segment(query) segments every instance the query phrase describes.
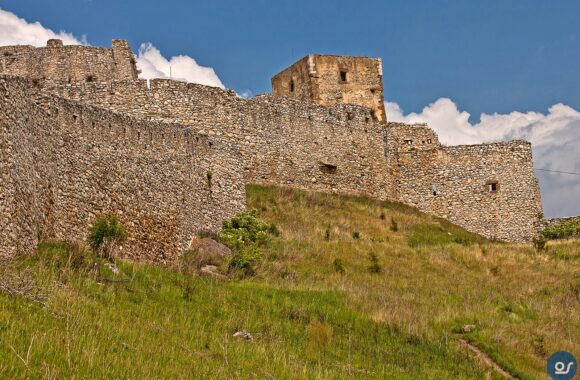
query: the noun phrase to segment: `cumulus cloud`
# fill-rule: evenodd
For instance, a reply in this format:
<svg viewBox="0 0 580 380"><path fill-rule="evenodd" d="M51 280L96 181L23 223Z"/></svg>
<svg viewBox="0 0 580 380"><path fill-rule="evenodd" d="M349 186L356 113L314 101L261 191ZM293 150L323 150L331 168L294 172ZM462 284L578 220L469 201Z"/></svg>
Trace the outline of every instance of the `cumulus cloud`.
<svg viewBox="0 0 580 380"><path fill-rule="evenodd" d="M10 12L0 9L0 46L11 45L22 45L45 46L48 39L57 38L63 40L64 44L72 45L81 44L86 44L85 37L78 38L69 33L62 31L57 33L43 26L38 22L30 23Z"/></svg>
<svg viewBox="0 0 580 380"><path fill-rule="evenodd" d="M224 88L224 86L212 68L200 66L193 58L184 55L174 56L169 59L165 58L157 48L150 43L145 43L140 46L137 57L139 69L143 71L139 77L143 79L161 78L179 80ZM89 44L84 36L79 38L70 33L62 31L57 33L45 27L38 22L29 22L10 12L0 9L0 46L11 45L21 45L46 46L47 40L55 38L61 39L65 45Z"/></svg>
<svg viewBox="0 0 580 380"><path fill-rule="evenodd" d="M398 104L389 102L385 103L389 120L410 123L428 123L438 134L442 143L448 145L470 144L518 139L528 140L532 143L535 168L553 170L549 171L535 170L540 183L545 214L550 217L580 215L580 176L556 172L580 173L580 112L563 104L552 105L546 114L535 112L512 112L508 114L480 114L480 121L474 124L469 122L470 113L460 111L454 102L447 98L441 98L427 106L419 113L405 114Z"/></svg>
<svg viewBox="0 0 580 380"><path fill-rule="evenodd" d="M216 74L213 68L201 66L191 57L182 55L172 57L169 59L165 58L155 46L150 43L143 43L138 50L137 62L138 66L141 71L140 78L146 79L159 78L171 79L217 87L224 88L224 85Z"/></svg>

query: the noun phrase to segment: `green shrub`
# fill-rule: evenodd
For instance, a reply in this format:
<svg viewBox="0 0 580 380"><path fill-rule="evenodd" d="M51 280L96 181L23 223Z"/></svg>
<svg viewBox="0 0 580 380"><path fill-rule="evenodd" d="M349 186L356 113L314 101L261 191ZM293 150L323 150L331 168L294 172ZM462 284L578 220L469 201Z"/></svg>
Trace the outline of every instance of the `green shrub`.
<svg viewBox="0 0 580 380"><path fill-rule="evenodd" d="M343 261L339 258L338 258L333 261L333 266L336 273L344 274L345 272L345 266Z"/></svg>
<svg viewBox="0 0 580 380"><path fill-rule="evenodd" d="M328 227L325 231L324 240L329 241L331 236L330 230Z"/></svg>
<svg viewBox="0 0 580 380"><path fill-rule="evenodd" d="M98 217L89 229L88 238L88 243L91 248L106 258L109 259L113 258L114 253L116 249L126 238L126 229L119 221L117 216L113 214L106 214Z"/></svg>
<svg viewBox="0 0 580 380"><path fill-rule="evenodd" d="M396 232L398 231L398 223L393 219L395 218L391 217L391 223L390 227L391 231Z"/></svg>
<svg viewBox="0 0 580 380"><path fill-rule="evenodd" d="M256 245L245 247L245 248L235 253L230 260L229 265L229 269L230 273L234 273L239 274L243 277L251 276L255 275L256 271L256 267L258 263L262 260L262 250Z"/></svg>
<svg viewBox="0 0 580 380"><path fill-rule="evenodd" d="M555 224L545 228L542 232L543 236L548 239L561 239L571 237L580 236L580 220L576 219L572 219L561 223Z"/></svg>
<svg viewBox="0 0 580 380"><path fill-rule="evenodd" d="M353 231L352 236L353 239L357 240L361 238L361 235L359 231Z"/></svg>
<svg viewBox="0 0 580 380"><path fill-rule="evenodd" d="M368 269L370 273L380 273L382 270L381 266L380 266L378 257L374 252L370 252L368 255L369 261L370 261L370 265Z"/></svg>
<svg viewBox="0 0 580 380"><path fill-rule="evenodd" d="M546 245L547 241L546 240L542 235L535 237L532 239L532 243L537 252L546 250Z"/></svg>
<svg viewBox="0 0 580 380"><path fill-rule="evenodd" d="M380 219L383 220L385 220L386 217L384 211L381 211L380 215Z"/></svg>
<svg viewBox="0 0 580 380"><path fill-rule="evenodd" d="M258 213L256 209L252 209L243 212L237 215L228 221L224 221L222 229L219 235L220 241L233 250L240 250L245 247L253 244L262 245L269 241L272 236L278 236L279 232L277 228L274 224L267 224L258 218Z"/></svg>

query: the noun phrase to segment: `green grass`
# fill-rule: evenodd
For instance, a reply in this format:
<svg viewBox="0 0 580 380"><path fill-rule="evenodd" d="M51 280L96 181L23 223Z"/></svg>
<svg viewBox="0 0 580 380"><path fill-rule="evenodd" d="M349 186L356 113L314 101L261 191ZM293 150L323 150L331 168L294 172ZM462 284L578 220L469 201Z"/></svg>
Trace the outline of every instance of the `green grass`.
<svg viewBox="0 0 580 380"><path fill-rule="evenodd" d="M373 201L369 199L322 194L271 187L248 186L248 206L259 210L260 217L278 227L281 235L265 245L255 276L244 280L220 280L183 274L176 270L125 261L118 262L120 274L113 274L105 261L72 244L45 243L34 253L2 267L0 275L19 273L34 278L48 298L45 307L28 298L0 294L0 378L338 378L406 378L410 379L481 378L491 371L458 342L461 337L473 342L504 368L522 378L545 378L545 360L553 351L568 350L580 356L580 241L549 242L545 252L537 253L531 246L495 243L402 205ZM369 270L369 253L375 253L380 274ZM250 331L253 341L231 337L238 330ZM465 324L476 324L476 330L468 334L454 333ZM391 218L397 221L398 231L391 230ZM360 239L351 237L359 231Z"/></svg>

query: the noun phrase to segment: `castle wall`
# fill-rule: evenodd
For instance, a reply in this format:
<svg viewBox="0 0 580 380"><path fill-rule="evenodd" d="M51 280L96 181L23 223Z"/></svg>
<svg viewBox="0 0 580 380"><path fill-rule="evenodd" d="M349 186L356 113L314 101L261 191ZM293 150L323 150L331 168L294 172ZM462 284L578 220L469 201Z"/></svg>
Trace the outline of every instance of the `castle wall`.
<svg viewBox="0 0 580 380"><path fill-rule="evenodd" d="M44 81L41 85L46 92L57 93L65 97L130 114L137 117L178 123L189 126L202 133L222 137L226 143L240 150L244 160L245 177L247 182L285 185L322 191L371 196L380 199L388 198L389 175L382 169L386 166L383 144L384 125L372 119L367 108L353 105L341 104L330 107L270 96L261 96L251 99L240 99L231 91L211 87L165 80L152 80L149 87L146 81L130 81L107 83L73 83L64 85Z"/></svg>
<svg viewBox="0 0 580 380"><path fill-rule="evenodd" d="M373 110L372 116L382 123L386 123L386 115L384 105L382 78L382 60L365 57L351 57L328 55L320 55L312 54L307 56L281 72L272 78L272 86L274 97L286 97L328 106L344 103L364 106Z"/></svg>
<svg viewBox="0 0 580 380"><path fill-rule="evenodd" d="M0 47L0 74L16 75L35 80L40 80L45 78L56 79L69 82L84 81L104 81L137 79L136 60L126 40L113 40L111 49L77 45L70 45L64 46L60 40L49 40L47 46L38 48L30 46L8 46Z"/></svg>
<svg viewBox="0 0 580 380"><path fill-rule="evenodd" d="M518 241L528 239L537 232L536 224L541 207L538 185L534 177L529 144L521 142L479 145L474 147L442 147L434 130L426 126L390 123L386 126L371 117L368 108L354 105L342 104L327 107L288 98L265 95L250 99L240 99L231 91L199 85L165 80L153 80L149 84L145 81L127 81L107 83L56 83L48 81L38 84L41 92L58 93L65 97L126 113L142 119L181 123L201 133L223 139L223 144L240 151L246 182L282 185L314 190L368 196L402 202L417 207L422 211L446 218L467 229L489 237ZM489 194L483 191L490 181L497 181L498 191ZM437 195L433 196L434 184Z"/></svg>
<svg viewBox="0 0 580 380"><path fill-rule="evenodd" d="M0 194L9 194L1 199L12 215L8 221L3 213L0 224L13 226L8 242L1 242L5 255L20 250L27 251L34 247L40 236L85 240L87 228L98 214L115 211L127 227L129 237L123 251L124 256L159 262L171 261L188 246L195 234L203 230L219 231L222 222L245 208L245 187L241 155L216 136L206 136L181 125L139 120L52 96L36 98L42 105L42 109L33 102L23 80L3 77L0 98L2 113L2 151L7 152L8 170L3 165L0 175L12 179L12 183L0 185Z"/></svg>
<svg viewBox="0 0 580 380"><path fill-rule="evenodd" d="M531 144L524 141L513 141L500 143L460 146L444 147L435 142L434 132L424 125L412 126L401 124L389 124L388 137L398 142L396 181L399 201L416 207L422 211L445 218L469 230L488 237L511 241L526 241L536 235L541 225L542 211L539 187L533 171ZM412 144L401 142L405 140L412 140ZM426 143L430 138L433 144Z"/></svg>

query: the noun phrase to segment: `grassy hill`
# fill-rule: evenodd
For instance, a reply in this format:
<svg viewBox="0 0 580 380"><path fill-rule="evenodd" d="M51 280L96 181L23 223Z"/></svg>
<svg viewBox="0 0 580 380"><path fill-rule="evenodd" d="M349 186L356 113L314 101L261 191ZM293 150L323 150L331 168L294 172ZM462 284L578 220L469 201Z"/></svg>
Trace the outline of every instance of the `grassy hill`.
<svg viewBox="0 0 580 380"><path fill-rule="evenodd" d="M435 379L502 378L461 341L469 343L515 377L546 379L545 360L553 351L568 350L580 357L580 241L549 242L546 251L536 252L531 246L491 242L448 223L404 206L358 198L314 193L271 187L249 186L248 206L257 209L261 219L276 225L281 235L267 242L254 276L242 279L231 276L224 278L190 275L181 270L122 261L117 262L119 273L113 273L109 264L73 244L53 242L40 244L37 252L0 265L0 299L0 378L266 378L380 378ZM251 332L253 341L232 336L238 330ZM475 325L472 332L462 332L464 325ZM9 294L21 288L20 295Z"/></svg>

